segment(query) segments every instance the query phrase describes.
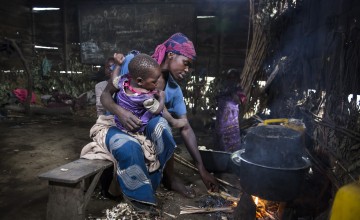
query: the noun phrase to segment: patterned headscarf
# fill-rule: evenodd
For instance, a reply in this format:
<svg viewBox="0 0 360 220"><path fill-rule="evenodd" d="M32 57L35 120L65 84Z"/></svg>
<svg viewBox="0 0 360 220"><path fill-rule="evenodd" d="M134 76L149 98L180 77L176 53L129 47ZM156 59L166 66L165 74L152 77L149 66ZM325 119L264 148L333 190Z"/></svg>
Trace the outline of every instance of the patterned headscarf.
<svg viewBox="0 0 360 220"><path fill-rule="evenodd" d="M171 52L176 53L174 54L182 55L195 61L196 55L195 49L193 44L184 34L180 33L176 33L163 43L157 46L154 53L152 57L157 60L158 63L161 64L165 58L166 53Z"/></svg>

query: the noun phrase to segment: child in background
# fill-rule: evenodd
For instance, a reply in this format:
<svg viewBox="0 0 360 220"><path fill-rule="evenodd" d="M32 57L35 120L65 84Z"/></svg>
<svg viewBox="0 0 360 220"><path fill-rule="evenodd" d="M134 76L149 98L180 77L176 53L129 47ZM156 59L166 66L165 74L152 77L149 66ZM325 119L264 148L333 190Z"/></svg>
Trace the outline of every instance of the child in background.
<svg viewBox="0 0 360 220"><path fill-rule="evenodd" d="M236 69L231 69L222 75L226 77L221 78L214 82L214 94L216 94L217 106L215 128L216 140L220 150L228 152L233 152L241 149L241 139L239 121L239 106L245 105L246 101L246 95L242 91L239 81L240 71Z"/></svg>
<svg viewBox="0 0 360 220"><path fill-rule="evenodd" d="M102 115L106 115L110 113L105 109L102 105L100 101L100 97L108 82L111 72L111 66L114 65L115 60L113 59L115 58L111 57L106 60L104 68L104 72L103 76L100 77L104 79L104 80L100 82L98 82L95 86L96 104L97 116Z"/></svg>

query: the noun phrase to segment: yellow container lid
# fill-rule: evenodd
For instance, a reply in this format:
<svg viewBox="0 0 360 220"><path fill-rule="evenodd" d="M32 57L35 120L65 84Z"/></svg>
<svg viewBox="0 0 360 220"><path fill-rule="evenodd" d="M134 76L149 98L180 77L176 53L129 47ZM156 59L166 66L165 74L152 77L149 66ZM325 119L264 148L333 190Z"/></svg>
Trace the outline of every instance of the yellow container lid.
<svg viewBox="0 0 360 220"><path fill-rule="evenodd" d="M340 188L336 193L331 212L330 219L331 220L356 220L360 219L360 184L359 182L355 182L346 185Z"/></svg>

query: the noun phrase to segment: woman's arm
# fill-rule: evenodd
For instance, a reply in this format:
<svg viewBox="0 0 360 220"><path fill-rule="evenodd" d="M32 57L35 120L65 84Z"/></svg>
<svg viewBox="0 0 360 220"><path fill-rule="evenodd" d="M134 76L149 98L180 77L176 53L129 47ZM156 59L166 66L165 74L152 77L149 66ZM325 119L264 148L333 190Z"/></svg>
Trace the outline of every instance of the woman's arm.
<svg viewBox="0 0 360 220"><path fill-rule="evenodd" d="M188 122L185 126L180 129L181 135L186 147L194 161L195 161L195 164L199 171L201 177L208 190L214 191L218 191L219 187L218 183L214 176L209 173L205 168L203 164L201 156L197 146L197 143L195 134L192 128ZM188 120L187 119L186 115L184 115L179 118Z"/></svg>
<svg viewBox="0 0 360 220"><path fill-rule="evenodd" d="M186 118L182 118L178 119L174 118L167 109L168 108L164 107L162 115L168 122L171 126L171 127L176 128L181 128L187 125L188 123L187 119Z"/></svg>

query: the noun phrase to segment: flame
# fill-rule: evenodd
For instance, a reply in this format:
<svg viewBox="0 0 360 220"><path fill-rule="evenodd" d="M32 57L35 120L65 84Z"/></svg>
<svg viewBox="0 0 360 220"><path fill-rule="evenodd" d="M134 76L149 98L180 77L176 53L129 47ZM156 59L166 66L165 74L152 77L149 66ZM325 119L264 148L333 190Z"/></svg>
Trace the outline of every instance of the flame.
<svg viewBox="0 0 360 220"><path fill-rule="evenodd" d="M259 219L276 219L276 217L275 216L279 206L279 203L277 202L273 202L265 200L260 199L259 197L253 196L252 197L254 202L256 206L256 218Z"/></svg>
<svg viewBox="0 0 360 220"><path fill-rule="evenodd" d="M232 205L233 207L237 207L238 203L237 202L233 202Z"/></svg>
<svg viewBox="0 0 360 220"><path fill-rule="evenodd" d="M255 196L252 196L252 197L256 206L257 204L258 206L259 198Z"/></svg>

